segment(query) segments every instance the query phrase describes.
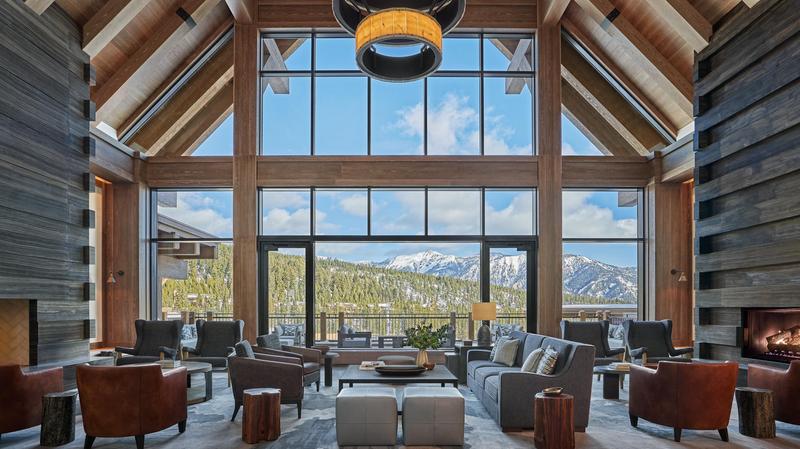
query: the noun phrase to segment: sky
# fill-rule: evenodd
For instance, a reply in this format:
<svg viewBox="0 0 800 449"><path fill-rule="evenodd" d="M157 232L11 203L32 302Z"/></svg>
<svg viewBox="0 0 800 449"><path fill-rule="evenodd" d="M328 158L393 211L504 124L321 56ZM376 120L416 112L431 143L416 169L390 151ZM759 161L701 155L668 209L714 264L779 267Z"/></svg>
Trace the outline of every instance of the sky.
<svg viewBox="0 0 800 449"><path fill-rule="evenodd" d="M427 137L425 122L425 82L389 83L354 77L317 77L314 138L316 155L366 154L369 137L374 155L423 155L426 136L429 154L480 154L480 79L467 77L430 77L427 82ZM533 141L531 84L522 79L484 77L484 154L531 154ZM311 153L311 79L307 77L283 78L289 85L289 94L275 94L270 85L263 95L263 154L306 155ZM568 238L637 237L636 207L617 207L618 192L569 191L564 194L564 236ZM421 235L424 231L424 192L406 189L401 191L374 190L372 198L372 233L376 235ZM318 190L316 196L315 230L319 235L366 235L367 194L364 190ZM480 191L431 191L429 197L429 231L430 235L480 234ZM161 208L161 212L224 238L232 234L230 191L178 193L178 208ZM307 235L310 231L310 192L302 189L263 192L264 234L281 235ZM535 196L530 192L486 191L486 234L533 234ZM474 245L454 244L372 244L328 245L324 252L352 261L381 260L405 252L430 249L459 256L475 254ZM316 70L355 70L353 40L339 38L318 39ZM563 252L584 255L615 265L632 266L636 264L635 244L606 244L566 243ZM445 39L442 70L475 70L479 69L479 38ZM194 156L232 155L232 114L196 149ZM564 155L598 155L603 154L562 114L562 147ZM509 61L488 38L483 42L485 70L507 70ZM286 60L288 70L309 70L311 63L310 44L308 40ZM520 94L506 94L506 83L521 82ZM367 132L368 115L371 115L371 130ZM373 101L368 105L368 88Z"/></svg>

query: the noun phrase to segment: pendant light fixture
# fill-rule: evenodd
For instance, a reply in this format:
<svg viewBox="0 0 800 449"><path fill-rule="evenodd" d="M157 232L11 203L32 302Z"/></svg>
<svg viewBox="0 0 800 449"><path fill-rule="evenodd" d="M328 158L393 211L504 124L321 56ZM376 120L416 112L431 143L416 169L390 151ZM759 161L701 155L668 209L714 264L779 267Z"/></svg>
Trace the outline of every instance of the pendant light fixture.
<svg viewBox="0 0 800 449"><path fill-rule="evenodd" d="M444 35L455 27L464 15L466 0L333 0L333 9L335 17L342 27L356 38L356 60L360 69L372 78L393 82L406 82L423 78L435 71L442 64L442 40ZM384 46L394 46L419 47L419 51L410 55L399 56L386 53Z"/></svg>

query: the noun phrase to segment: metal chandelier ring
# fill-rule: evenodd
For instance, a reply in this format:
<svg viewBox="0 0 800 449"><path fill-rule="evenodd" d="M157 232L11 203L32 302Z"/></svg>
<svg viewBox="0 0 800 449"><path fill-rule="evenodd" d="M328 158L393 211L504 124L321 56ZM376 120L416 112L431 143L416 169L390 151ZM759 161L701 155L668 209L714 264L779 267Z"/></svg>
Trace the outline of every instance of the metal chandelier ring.
<svg viewBox="0 0 800 449"><path fill-rule="evenodd" d="M356 61L361 70L373 78L393 82L404 82L423 78L438 69L442 61L442 42L443 34L438 22L431 16L413 9L403 8L392 8L371 14L359 23L355 33L356 43ZM408 56L388 56L378 52L375 45L395 42L399 39L414 44L423 44L418 53Z"/></svg>

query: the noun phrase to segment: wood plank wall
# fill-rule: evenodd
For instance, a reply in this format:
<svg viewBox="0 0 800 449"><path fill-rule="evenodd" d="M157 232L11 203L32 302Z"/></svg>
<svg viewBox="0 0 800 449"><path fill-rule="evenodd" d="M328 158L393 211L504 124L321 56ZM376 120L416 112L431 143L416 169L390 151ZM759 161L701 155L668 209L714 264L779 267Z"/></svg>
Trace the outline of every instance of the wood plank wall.
<svg viewBox="0 0 800 449"><path fill-rule="evenodd" d="M85 175L89 170L89 157L84 152L84 142L89 134L88 116L94 107L88 103L89 87L83 76L88 57L81 51L81 31L60 8L53 6L39 17L19 0L0 1L0 310L5 299L37 300L29 317L36 330L30 364L58 363L88 355L88 296L94 290L88 284L88 266L84 258L84 247L88 246L89 231L84 225L84 213L89 207L88 193L85 187Z"/></svg>
<svg viewBox="0 0 800 449"><path fill-rule="evenodd" d="M696 59L695 111L696 115L695 155L696 261L696 354L702 357L741 360L743 333L741 307L800 307L797 283L800 278L800 116L800 10L794 1L763 0L751 9L743 8L716 32L711 43Z"/></svg>

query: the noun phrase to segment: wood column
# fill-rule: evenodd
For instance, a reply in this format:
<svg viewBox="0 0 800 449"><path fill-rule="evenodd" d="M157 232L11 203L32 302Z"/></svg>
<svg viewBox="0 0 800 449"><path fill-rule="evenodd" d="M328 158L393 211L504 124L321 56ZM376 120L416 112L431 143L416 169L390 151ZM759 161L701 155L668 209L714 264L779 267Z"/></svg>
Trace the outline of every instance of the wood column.
<svg viewBox="0 0 800 449"><path fill-rule="evenodd" d="M257 257L257 186L256 182L258 122L258 30L256 26L237 23L234 30L234 146L233 169L233 300L234 318L245 320L244 338L254 342L258 332Z"/></svg>
<svg viewBox="0 0 800 449"><path fill-rule="evenodd" d="M646 309L645 319L671 319L673 323L673 344L687 346L692 345L693 315L692 204L692 185L688 183L662 183L654 180L647 188L648 237L647 252L647 296L649 300ZM685 275L685 281L680 281L681 271Z"/></svg>
<svg viewBox="0 0 800 449"><path fill-rule="evenodd" d="M553 336L560 335L559 323L561 319L562 299L562 168L561 145L561 72L560 53L561 49L560 24L546 25L539 23L537 30L538 59L536 92L538 119L537 146L539 158L538 169L539 226L537 319L538 333ZM539 9L539 22L545 15L542 9L547 2L540 1L536 3Z"/></svg>

